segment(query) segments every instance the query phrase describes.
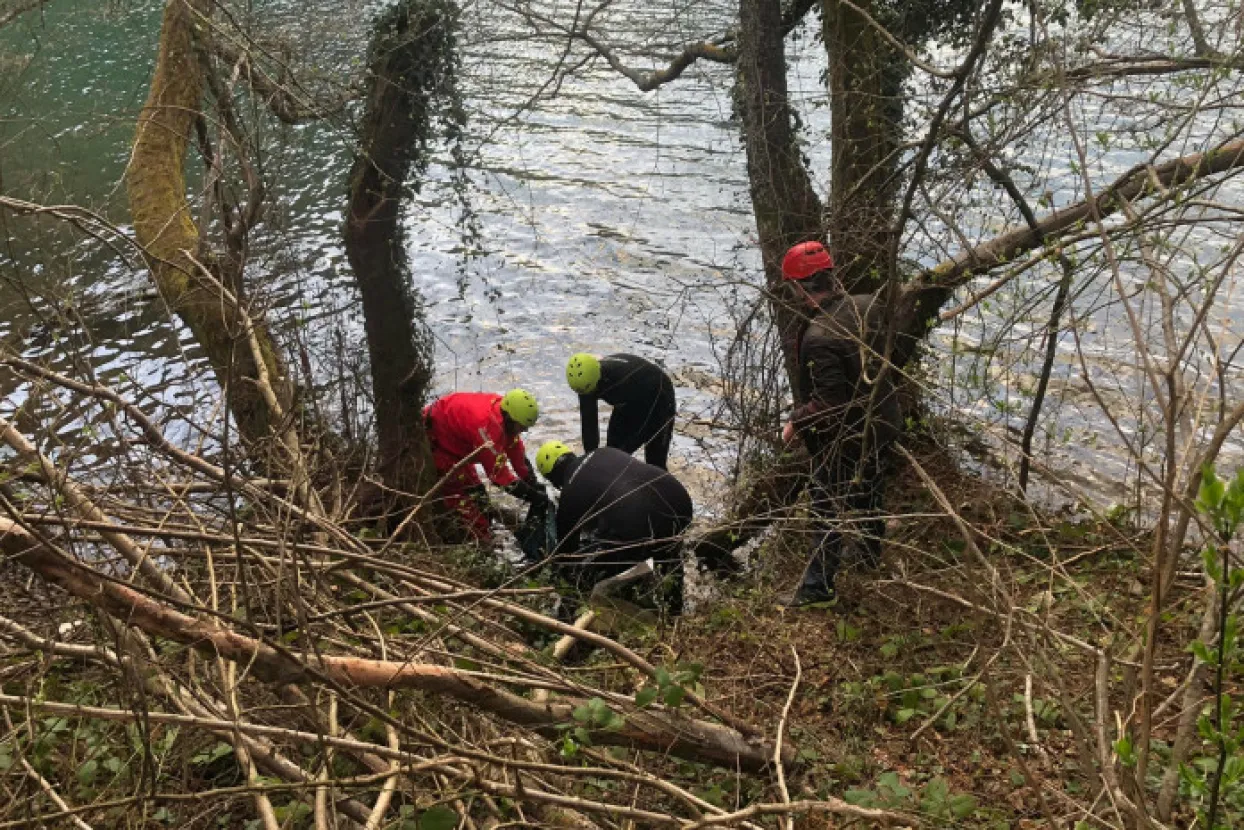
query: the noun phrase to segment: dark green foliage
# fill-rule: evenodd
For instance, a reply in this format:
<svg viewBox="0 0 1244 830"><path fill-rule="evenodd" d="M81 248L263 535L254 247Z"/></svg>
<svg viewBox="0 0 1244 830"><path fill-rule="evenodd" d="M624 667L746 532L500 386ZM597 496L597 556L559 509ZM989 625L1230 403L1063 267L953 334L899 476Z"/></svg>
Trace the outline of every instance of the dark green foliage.
<svg viewBox="0 0 1244 830"><path fill-rule="evenodd" d="M458 8L451 0L401 0L377 19L369 52L368 99L374 101L385 85L401 89L402 96L388 99L399 103L405 111L376 113L375 120L381 122L395 118L409 119L409 142L396 148L390 159L406 168L395 179L405 181L411 168L419 177L427 170L429 141L436 136L433 128L439 121L447 138L458 139L467 119L455 81L460 63L457 51ZM417 193L421 180L417 178L409 185Z"/></svg>

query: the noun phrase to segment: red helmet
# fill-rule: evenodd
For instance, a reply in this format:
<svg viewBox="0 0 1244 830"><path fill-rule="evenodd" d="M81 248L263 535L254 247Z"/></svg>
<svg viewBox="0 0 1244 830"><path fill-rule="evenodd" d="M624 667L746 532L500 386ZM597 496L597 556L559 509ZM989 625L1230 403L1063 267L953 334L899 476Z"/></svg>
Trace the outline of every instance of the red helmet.
<svg viewBox="0 0 1244 830"><path fill-rule="evenodd" d="M783 258L782 267L783 277L788 280L803 280L821 271L834 268L833 259L822 243L815 241L808 241L796 245L789 249Z"/></svg>

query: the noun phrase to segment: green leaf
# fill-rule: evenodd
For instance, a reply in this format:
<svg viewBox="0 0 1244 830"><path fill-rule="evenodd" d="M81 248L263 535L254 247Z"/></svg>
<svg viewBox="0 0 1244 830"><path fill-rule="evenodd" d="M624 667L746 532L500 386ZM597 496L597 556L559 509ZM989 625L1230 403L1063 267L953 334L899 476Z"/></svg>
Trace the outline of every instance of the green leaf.
<svg viewBox="0 0 1244 830"><path fill-rule="evenodd" d="M635 693L635 705L639 708L645 708L651 704L656 698L658 694L658 688L651 686L645 686Z"/></svg>
<svg viewBox="0 0 1244 830"><path fill-rule="evenodd" d="M849 789L844 793L843 797L846 802L856 806L869 807L873 807L877 806L878 802L877 796L873 791L864 789Z"/></svg>
<svg viewBox="0 0 1244 830"><path fill-rule="evenodd" d="M908 721L918 713L918 710L913 708L904 708L898 710L895 715L895 722L898 724L902 724Z"/></svg>
<svg viewBox="0 0 1244 830"><path fill-rule="evenodd" d="M704 671L704 667L703 663L697 662L692 662L682 667L681 671L678 672L678 679L682 684L693 685L698 681Z"/></svg>
<svg viewBox="0 0 1244 830"><path fill-rule="evenodd" d="M1202 552L1203 565L1206 573L1214 582L1221 582L1222 578L1222 571L1219 561L1218 552L1216 546L1210 542Z"/></svg>
<svg viewBox="0 0 1244 830"><path fill-rule="evenodd" d="M725 807L725 793L719 783L714 785L709 789L698 794L705 801L719 808Z"/></svg>
<svg viewBox="0 0 1244 830"><path fill-rule="evenodd" d="M687 691L679 685L672 685L667 688L663 697L665 705L671 708L677 708L682 702Z"/></svg>
<svg viewBox="0 0 1244 830"><path fill-rule="evenodd" d="M1217 477L1211 465L1206 465L1203 469L1198 495L1198 506L1206 513L1214 513L1220 504L1225 493L1225 488L1223 484Z"/></svg>
<svg viewBox="0 0 1244 830"><path fill-rule="evenodd" d="M1136 759L1133 746L1128 736L1125 735L1115 742L1114 749L1120 760L1124 764L1128 766L1132 766L1136 763Z"/></svg>
<svg viewBox="0 0 1244 830"><path fill-rule="evenodd" d="M1189 644L1189 650L1202 662L1212 666L1216 664L1216 654L1211 652L1209 648L1201 641L1194 641Z"/></svg>
<svg viewBox="0 0 1244 830"><path fill-rule="evenodd" d="M896 772L891 771L882 774L878 779L878 789L887 791L893 801L903 799L909 796L911 792L908 788L902 785Z"/></svg>
<svg viewBox="0 0 1244 830"><path fill-rule="evenodd" d="M453 830L458 826L459 816L455 811L442 805L438 805L427 810L420 816L418 824L419 830Z"/></svg>
<svg viewBox="0 0 1244 830"><path fill-rule="evenodd" d="M922 800L926 801L935 806L940 805L945 802L949 794L949 786L945 780L940 777L936 777L928 782L924 788L922 794Z"/></svg>
<svg viewBox="0 0 1244 830"><path fill-rule="evenodd" d="M977 809L977 801L973 796L965 794L958 794L950 797L949 802L949 806L951 813L955 818L962 819L966 818L972 814Z"/></svg>

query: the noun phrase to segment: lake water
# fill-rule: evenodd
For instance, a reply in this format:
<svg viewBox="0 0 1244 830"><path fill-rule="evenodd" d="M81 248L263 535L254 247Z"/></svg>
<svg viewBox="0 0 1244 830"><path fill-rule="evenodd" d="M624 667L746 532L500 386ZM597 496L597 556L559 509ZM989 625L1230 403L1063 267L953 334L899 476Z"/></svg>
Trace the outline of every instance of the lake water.
<svg viewBox="0 0 1244 830"><path fill-rule="evenodd" d="M743 155L731 112L729 67L696 65L678 82L644 95L598 60L563 80L555 96L532 99L547 83L560 53L548 43L525 39L523 26L492 3L478 2L464 11L464 96L472 118L470 201L483 234L483 255L466 259L451 171L435 163L408 216L408 245L415 279L437 339L437 390L499 390L520 385L537 393L543 412L535 440L577 438L577 403L562 379L564 360L575 351L632 351L664 363L677 378L681 421L672 463L695 481L698 499L711 501L713 479L729 472L731 435L705 427L714 410L719 348L734 334L733 309L754 299L759 272ZM85 205L124 227L128 220L122 175L138 111L144 101L158 33L160 3L117 0L107 4L54 0L0 34L0 192L33 201ZM209 382L188 334L169 322L143 271L91 240L70 241L54 224L7 219L0 259L1 336L64 368L85 361L114 383L128 377L155 398L191 410ZM327 381L342 349L353 358L367 352L340 236L353 136L346 122L287 127L260 118L263 173L271 184L269 221L258 233L248 277L286 331L302 331L317 379ZM996 436L1022 421L1021 390L1040 358L1023 344L1039 327L1021 323L1010 364L981 362L980 345L992 353L988 326L1007 305L1025 304L1048 276L1038 271L1026 289L1000 294L993 310L939 330L931 370L934 407ZM1109 426L1076 389L1073 341L1065 336L1049 408L1059 436L1046 458L1081 490L1106 503L1125 498L1136 471L1118 451ZM331 75L362 61L373 3L259 3L250 12L269 31L297 43L299 66ZM670 10L637 2L615 5L599 21L612 43L659 44L718 34L733 21L733 5L715 1L681 6L672 30ZM1123 390L1134 378L1118 311L1085 301L1085 342L1094 368ZM827 134L823 50L806 34L791 42L792 87L813 138ZM1072 198L1069 162L1029 143L1027 162L1055 182L1055 202ZM932 219L915 236L909 255L928 264L955 249L953 236ZM1000 228L1002 213L986 198L964 203L963 227L983 238ZM30 312L31 301L71 307L89 323L90 334L75 324L51 325ZM1101 173L1124 170L1138 158L1129 148L1102 148L1093 154ZM806 153L824 191L829 163L827 141L813 140ZM946 377L952 366L960 379L979 376L953 393ZM78 428L72 412L57 421L68 434ZM637 66L659 66L662 60L630 54ZM1117 117L1104 102L1092 119ZM1030 315L1044 318L1048 300Z"/></svg>

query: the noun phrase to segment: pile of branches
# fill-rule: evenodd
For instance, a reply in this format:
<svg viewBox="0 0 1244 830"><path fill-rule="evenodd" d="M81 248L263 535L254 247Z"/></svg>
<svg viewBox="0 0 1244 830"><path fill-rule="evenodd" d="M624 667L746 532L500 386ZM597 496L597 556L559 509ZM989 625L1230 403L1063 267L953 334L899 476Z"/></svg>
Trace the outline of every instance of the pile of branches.
<svg viewBox="0 0 1244 830"><path fill-rule="evenodd" d="M317 828L403 826L490 827L512 821L559 826L754 826L811 809L887 821L901 817L836 801L791 802L785 776L797 771L796 752L782 737L786 716L764 727L740 721L711 703L701 687L618 641L547 615L548 588L478 588L452 577L430 548L355 534L303 483L246 477L209 424L190 431L174 412L151 413L96 378L79 381L14 356L0 356L3 371L26 392L27 409L0 423L4 452L0 538L8 585L0 627L4 665L0 704L8 729L0 745L0 778L12 795L0 828L32 822L145 826L142 816L213 821L239 808L268 830L300 817ZM728 809L692 794L695 771L720 766L757 779L761 799ZM606 657L570 670L559 659L577 642Z"/></svg>

